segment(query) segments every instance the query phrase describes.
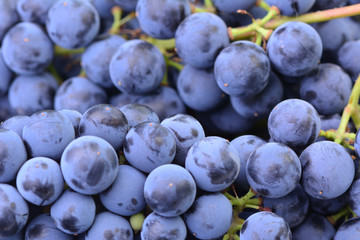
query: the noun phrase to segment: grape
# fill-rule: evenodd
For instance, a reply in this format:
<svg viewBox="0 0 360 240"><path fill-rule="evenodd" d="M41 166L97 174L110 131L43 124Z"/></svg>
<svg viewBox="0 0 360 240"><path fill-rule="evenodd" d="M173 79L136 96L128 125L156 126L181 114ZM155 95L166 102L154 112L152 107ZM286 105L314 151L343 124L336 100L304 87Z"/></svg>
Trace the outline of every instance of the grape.
<svg viewBox="0 0 360 240"><path fill-rule="evenodd" d="M109 100L110 104L119 108L120 108L128 104L132 104L137 102L141 97L140 95L135 95L123 93L117 93L113 95L111 95ZM130 120L129 122L131 122Z"/></svg>
<svg viewBox="0 0 360 240"><path fill-rule="evenodd" d="M288 99L277 104L271 112L268 119L268 130L271 138L275 141L286 145L296 151L302 150L304 148L314 142L320 131L320 118L317 112L313 106L305 101L298 99Z"/></svg>
<svg viewBox="0 0 360 240"><path fill-rule="evenodd" d="M75 138L79 137L79 124L82 117L82 114L79 112L75 110L71 109L62 109L57 111L62 114L70 120L74 128L75 136Z"/></svg>
<svg viewBox="0 0 360 240"><path fill-rule="evenodd" d="M160 123L160 121L158 115L149 107L148 106L136 103L130 103L120 107L121 112L123 112L128 122L129 129L136 126L137 125L144 122L151 122Z"/></svg>
<svg viewBox="0 0 360 240"><path fill-rule="evenodd" d="M178 216L174 217L164 217L153 212L146 217L143 224L141 232L141 239L146 240L160 239L173 240L186 240L187 230L185 224L181 217Z"/></svg>
<svg viewBox="0 0 360 240"><path fill-rule="evenodd" d="M300 76L305 74L314 69L320 60L322 54L323 48L320 36L314 28L303 22L292 21L283 24L274 30L267 43L267 51L272 67L282 74L289 76Z"/></svg>
<svg viewBox="0 0 360 240"><path fill-rule="evenodd" d="M96 194L101 192L108 188L114 181L118 172L118 160L117 155L113 147L105 140L96 136L83 136L74 140L68 144L62 154L60 164L64 179L69 186L69 187L82 194Z"/></svg>
<svg viewBox="0 0 360 240"><path fill-rule="evenodd" d="M293 240L301 240L305 239L312 240L332 240L335 234L335 229L327 219L323 216L319 214L313 213L311 213L302 224L293 230Z"/></svg>
<svg viewBox="0 0 360 240"><path fill-rule="evenodd" d="M192 235L199 239L210 239L217 238L223 235L227 232L231 225L232 219L232 206L230 202L223 194L219 193L214 193L210 194L203 195L197 198L194 203L191 207L183 216L185 222L188 229Z"/></svg>
<svg viewBox="0 0 360 240"><path fill-rule="evenodd" d="M285 240L292 239L292 234L288 225L284 220L284 219L277 215L271 212L259 212L250 216L244 223L241 229L240 234L240 239L253 239L253 236L257 236L257 239L262 240L270 239L274 239Z"/></svg>
<svg viewBox="0 0 360 240"><path fill-rule="evenodd" d="M102 212L97 214L93 224L85 236L85 240L113 239L126 240L132 240L134 234L131 228L130 224L128 220L122 217L112 213L108 212Z"/></svg>
<svg viewBox="0 0 360 240"><path fill-rule="evenodd" d="M329 141L321 141L313 143L309 146L301 153L300 158L303 172L302 175L301 183L304 189L310 196L321 199L331 199L339 196L348 190L354 178L355 172L354 163L350 155L342 145Z"/></svg>
<svg viewBox="0 0 360 240"><path fill-rule="evenodd" d="M21 22L12 27L6 34L3 39L1 52L5 63L11 70L18 74L26 75L30 75L43 72L50 64L53 58L53 46L48 36L40 26L34 23L28 22Z"/></svg>
<svg viewBox="0 0 360 240"><path fill-rule="evenodd" d="M226 93L231 96L236 96L240 95L247 96L254 96L263 90L268 83L270 71L270 62L265 52L261 47L250 41L243 40L232 43L221 51L216 58L214 66L214 76L219 87Z"/></svg>
<svg viewBox="0 0 360 240"><path fill-rule="evenodd" d="M5 237L13 235L21 231L26 223L28 219L29 213L29 209L27 204L24 200L19 193L16 188L8 184L0 183L0 237Z"/></svg>
<svg viewBox="0 0 360 240"><path fill-rule="evenodd" d="M347 2L347 0L316 0L314 6L319 9L322 10L330 9L334 8L341 7L345 6Z"/></svg>
<svg viewBox="0 0 360 240"><path fill-rule="evenodd" d="M293 150L287 146L279 143L266 143L256 148L249 157L246 164L246 173L248 182L254 191L268 198L278 198L287 195L295 189L300 180L301 174L301 166L299 158Z"/></svg>
<svg viewBox="0 0 360 240"><path fill-rule="evenodd" d="M299 15L305 13L311 9L311 8L314 4L316 0L264 0L270 5L274 5L279 8L280 11L282 15L289 16Z"/></svg>
<svg viewBox="0 0 360 240"><path fill-rule="evenodd" d="M54 224L49 213L43 213L34 218L30 223L27 228L25 234L25 240L49 240L56 239L67 240L71 240L75 238L71 235L67 234L58 229Z"/></svg>
<svg viewBox="0 0 360 240"><path fill-rule="evenodd" d="M320 199L309 196L310 204L312 211L319 213L323 215L330 215L335 214L348 204L347 193L346 191L345 193L341 195L338 197L330 199Z"/></svg>
<svg viewBox="0 0 360 240"><path fill-rule="evenodd" d="M109 66L111 58L121 44L125 42L124 38L120 36L112 34L107 36L104 38L94 42L89 45L85 50L81 57L81 65L83 68L87 77L90 80L96 84L105 88L110 88L114 86L112 81L110 77Z"/></svg>
<svg viewBox="0 0 360 240"><path fill-rule="evenodd" d="M216 8L220 11L225 12L235 12L238 10L248 10L253 6L255 5L256 1L257 0L213 0L213 3Z"/></svg>
<svg viewBox="0 0 360 240"><path fill-rule="evenodd" d="M165 60L159 49L150 43L137 39L130 40L120 46L111 58L109 68L111 79L114 85L121 91L130 94L146 94L151 92L158 88L162 80L165 73Z"/></svg>
<svg viewBox="0 0 360 240"><path fill-rule="evenodd" d="M253 96L231 96L230 100L233 107L238 114L245 118L252 119L260 119L267 118L274 106L280 102L283 98L283 94L284 90L282 84L280 80L274 72L270 72L268 83L264 89L259 93Z"/></svg>
<svg viewBox="0 0 360 240"><path fill-rule="evenodd" d="M99 194L101 202L107 209L117 214L124 216L131 216L136 214L144 209L146 204L144 197L144 187L146 176L141 172L133 167L126 165L120 165L118 173L116 178L112 185L104 191Z"/></svg>
<svg viewBox="0 0 360 240"><path fill-rule="evenodd" d="M196 193L196 185L194 180L190 173L183 167L173 164L166 164L156 168L152 171L150 173L146 179L144 187L144 195L146 203L153 211L162 216L171 217L179 216L188 210L194 202Z"/></svg>
<svg viewBox="0 0 360 240"><path fill-rule="evenodd" d="M350 95L352 87L352 83L351 79L347 73L346 73L337 65L329 63L318 64L318 67L302 78L300 85L300 95L303 100L305 100L313 105L319 114L326 115L330 115L341 112L346 106L348 102Z"/></svg>
<svg viewBox="0 0 360 240"><path fill-rule="evenodd" d="M75 137L73 126L70 121L70 120L60 113L54 110L45 110L43 111L39 111L35 113L30 116L30 120L26 122L23 128L22 137L27 148L29 156L34 157L42 156L43 157L48 157L55 160L59 160L64 149Z"/></svg>
<svg viewBox="0 0 360 240"><path fill-rule="evenodd" d="M0 1L0 14L1 18L0 27L0 42L2 41L4 36L8 29L12 27L14 25L20 20L16 10L16 5L17 1L11 0L4 0Z"/></svg>
<svg viewBox="0 0 360 240"><path fill-rule="evenodd" d="M84 232L90 228L95 218L95 212L96 208L94 200L91 196L85 195L75 192L68 188L56 201L51 207L50 212L51 217L53 221L57 228L66 233L71 234L78 234Z"/></svg>
<svg viewBox="0 0 360 240"><path fill-rule="evenodd" d="M339 48L337 53L338 59L337 59L339 66L343 68L346 72L348 72L354 83L357 78L360 72L360 68L358 64L356 64L356 59L358 58L360 50L360 39L358 40L348 41Z"/></svg>
<svg viewBox="0 0 360 240"><path fill-rule="evenodd" d="M50 73L44 72L39 74L28 76L24 75L20 75L15 78L11 84L8 93L9 102L11 107L16 114L31 115L38 111L46 109L53 109L54 96L58 86L56 79Z"/></svg>
<svg viewBox="0 0 360 240"><path fill-rule="evenodd" d="M191 14L191 10L189 0L164 0L160 2L157 0L138 0L136 8L137 18L139 21L141 29L148 35L155 38L162 39L169 39L175 37L175 32L178 26L183 19Z"/></svg>
<svg viewBox="0 0 360 240"><path fill-rule="evenodd" d="M112 13L112 9L115 5L116 6L115 0L92 0L93 5L94 5L98 12L100 17L104 19L111 19L111 21L113 17ZM118 0L120 1L122 0Z"/></svg>
<svg viewBox="0 0 360 240"><path fill-rule="evenodd" d="M22 197L33 204L40 206L50 205L60 196L63 191L64 186L64 182L60 168L59 164L53 160L49 158L41 157L36 157L28 160L22 165L17 175L16 180L16 185L18 190Z"/></svg>
<svg viewBox="0 0 360 240"><path fill-rule="evenodd" d="M352 210L356 215L360 215L360 208L359 203L360 195L359 191L360 185L360 179L356 179L352 184L348 193L348 198L349 204Z"/></svg>
<svg viewBox="0 0 360 240"><path fill-rule="evenodd" d="M48 11L46 22L46 28L50 38L56 44L64 48L71 49L84 47L94 40L98 33L100 25L100 19L99 14L90 1L84 0L57 0Z"/></svg>
<svg viewBox="0 0 360 240"><path fill-rule="evenodd" d="M185 159L189 149L196 142L205 138L205 134L204 130L199 122L195 118L190 115L184 114L177 114L167 118L162 121L161 125L165 126L173 134L176 144L176 152L173 163L183 166L185 166Z"/></svg>
<svg viewBox="0 0 360 240"><path fill-rule="evenodd" d="M57 1L55 0L45 0L47 1L41 0L17 0L17 4L16 6L17 12L22 21L27 21L32 22L43 25L45 24L46 19L48 11L52 5Z"/></svg>
<svg viewBox="0 0 360 240"><path fill-rule="evenodd" d="M226 26L222 19L213 13L201 12L203 13L195 13L188 16L181 22L176 31L175 38L176 51L182 60L186 63L198 68L207 68L213 66L216 57L220 50L229 44L229 40Z"/></svg>
<svg viewBox="0 0 360 240"><path fill-rule="evenodd" d="M65 109L69 109L76 110L82 114L88 109L93 106L97 104L101 104L107 102L107 95L105 91L100 87L96 85L86 78L84 77L74 77L68 79L61 84L57 90L55 94L54 101L54 106L55 110Z"/></svg>
<svg viewBox="0 0 360 240"><path fill-rule="evenodd" d="M182 100L188 107L197 111L210 111L222 105L225 101L227 99L226 96L219 87L216 82L212 68L206 69L201 69L195 68L190 65L186 65L180 73L176 83L176 87L180 97ZM205 94L207 97L205 98Z"/></svg>
<svg viewBox="0 0 360 240"><path fill-rule="evenodd" d="M99 104L91 107L84 113L80 121L79 126L79 135L82 136L91 135L100 137L109 142L117 152L122 146L128 130L128 123L126 118L124 114L117 108L111 105L107 104Z"/></svg>
<svg viewBox="0 0 360 240"><path fill-rule="evenodd" d="M3 122L1 123L0 128L4 129L8 129L13 131L17 133L21 138L22 136L22 134L23 128L26 122L30 120L30 117L25 115L15 115L7 119Z"/></svg>
<svg viewBox="0 0 360 240"><path fill-rule="evenodd" d="M1 51L1 48L0 50L0 73L2 77L1 76L0 83L0 96L5 96L8 91L13 75L10 69L9 69L4 61Z"/></svg>
<svg viewBox="0 0 360 240"><path fill-rule="evenodd" d="M17 172L20 168L23 163L27 160L27 153L23 142L20 136L15 132L11 130L5 129L0 129L0 183L4 183L9 182L15 180Z"/></svg>
<svg viewBox="0 0 360 240"><path fill-rule="evenodd" d="M356 240L360 238L360 217L356 217L348 220L341 224L339 228L338 228L334 237L334 240L345 240L343 239L350 240Z"/></svg>
<svg viewBox="0 0 360 240"><path fill-rule="evenodd" d="M209 136L193 144L189 150L185 160L185 167L193 176L196 182L196 184L200 189L211 192L221 191L230 186L234 182L240 171L240 160L239 155L235 147L230 142L223 138L215 136Z"/></svg>
<svg viewBox="0 0 360 240"><path fill-rule="evenodd" d="M303 188L298 184L294 190L288 194L282 197L278 198L263 198L263 206L270 208L272 212L283 218L288 224L291 229L298 226L304 221L307 216L309 212L309 200L307 195Z"/></svg>
<svg viewBox="0 0 360 240"><path fill-rule="evenodd" d="M174 158L176 151L176 145L175 140L173 136L167 128L160 124L153 122L144 122L130 129L125 138L124 145L124 153L127 160L131 165L140 170L148 173L157 167L164 164L168 164L172 162Z"/></svg>

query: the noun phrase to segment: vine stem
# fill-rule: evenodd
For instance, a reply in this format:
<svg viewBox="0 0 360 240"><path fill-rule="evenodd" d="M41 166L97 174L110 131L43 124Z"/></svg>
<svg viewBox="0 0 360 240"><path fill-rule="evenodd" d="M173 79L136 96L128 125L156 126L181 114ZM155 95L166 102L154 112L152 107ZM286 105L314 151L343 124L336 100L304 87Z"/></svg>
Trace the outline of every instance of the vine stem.
<svg viewBox="0 0 360 240"><path fill-rule="evenodd" d="M111 11L114 19L113 23L109 31L110 34L117 34L119 30L121 25L120 22L122 15L122 9L118 6L114 6Z"/></svg>

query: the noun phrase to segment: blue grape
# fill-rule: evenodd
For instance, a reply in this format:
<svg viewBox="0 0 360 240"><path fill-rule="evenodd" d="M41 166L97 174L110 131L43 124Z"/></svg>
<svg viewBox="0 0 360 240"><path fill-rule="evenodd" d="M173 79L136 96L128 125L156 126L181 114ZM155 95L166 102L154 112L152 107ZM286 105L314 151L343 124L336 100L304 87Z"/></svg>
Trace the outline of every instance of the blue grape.
<svg viewBox="0 0 360 240"><path fill-rule="evenodd" d="M4 183L12 181L16 179L16 175L21 166L27 159L27 153L23 142L21 137L15 132L11 130L5 129L0 129L0 183Z"/></svg>
<svg viewBox="0 0 360 240"><path fill-rule="evenodd" d="M115 3L123 9L123 10L128 12L133 11L135 10L138 0L114 0Z"/></svg>
<svg viewBox="0 0 360 240"><path fill-rule="evenodd" d="M342 7L346 5L347 4L347 0L316 0L314 5L317 9L324 10L333 8Z"/></svg>
<svg viewBox="0 0 360 240"><path fill-rule="evenodd" d="M240 160L239 155L235 147L230 142L223 138L214 136L209 136L193 144L189 150L185 162L185 167L193 176L196 182L196 184L200 189L211 192L221 191L230 186L234 182L240 171Z"/></svg>
<svg viewBox="0 0 360 240"><path fill-rule="evenodd" d="M130 94L147 94L159 87L165 73L165 61L163 55L157 47L145 41L138 39L134 39L122 44L113 55L110 61L109 69L110 73L110 77L114 85L122 92Z"/></svg>
<svg viewBox="0 0 360 240"><path fill-rule="evenodd" d="M221 50L223 48L229 44L229 39L226 25L222 19L213 13L201 12L203 13L195 13L188 16L181 22L176 31L175 38L175 42L177 53L184 62L198 68L205 68L212 67L215 61L216 56Z"/></svg>
<svg viewBox="0 0 360 240"><path fill-rule="evenodd" d="M13 81L10 86L8 93L9 102L11 107L16 114L31 115L38 111L46 109L53 109L54 96L58 86L56 79L50 73L45 72L38 74L29 76L23 75L17 76Z"/></svg>
<svg viewBox="0 0 360 240"><path fill-rule="evenodd" d="M354 163L350 155L342 145L329 141L321 141L313 143L309 146L301 153L300 158L303 172L302 175L301 183L304 189L310 196L321 199L330 199L335 198L347 191L353 181L355 173L355 168Z"/></svg>
<svg viewBox="0 0 360 240"><path fill-rule="evenodd" d="M99 31L100 23L100 19L99 14L90 1L84 0L57 0L48 11L46 22L46 28L50 38L56 44L64 48L71 49L84 47L94 40Z"/></svg>
<svg viewBox="0 0 360 240"><path fill-rule="evenodd" d="M274 106L280 102L283 98L284 92L283 86L280 80L276 74L272 72L270 72L268 83L264 89L259 93L253 96L231 96L230 100L233 107L238 114L245 118L252 119L262 119L267 118Z"/></svg>
<svg viewBox="0 0 360 240"><path fill-rule="evenodd" d="M309 145L314 142L320 131L321 125L320 118L314 107L310 104L303 100L297 99L288 99L277 104L271 112L268 119L268 129L270 137L276 142L278 142L288 146L296 151L300 151Z"/></svg>
<svg viewBox="0 0 360 240"><path fill-rule="evenodd" d="M270 61L265 52L261 47L250 41L243 40L235 42L226 47L220 52L216 58L214 66L214 73L217 84L224 92L231 96L236 96L240 95L245 96L254 96L263 90L268 83L270 71Z"/></svg>
<svg viewBox="0 0 360 240"><path fill-rule="evenodd" d="M115 239L124 240L132 240L134 234L132 229L128 220L123 217L117 215L109 212L102 212L97 214L93 224L86 234L85 236L85 240Z"/></svg>
<svg viewBox="0 0 360 240"><path fill-rule="evenodd" d="M17 1L9 0L4 0L0 1L0 14L1 18L0 27L0 42L2 41L5 34L8 30L20 20L19 16L17 13L16 9L16 5Z"/></svg>
<svg viewBox="0 0 360 240"><path fill-rule="evenodd" d="M270 208L272 212L283 218L288 224L290 228L298 227L305 219L310 211L309 212L310 206L308 196L299 183L294 190L288 194L282 197L278 198L263 198L263 206Z"/></svg>
<svg viewBox="0 0 360 240"><path fill-rule="evenodd" d="M144 209L146 204L144 196L144 187L146 176L141 172L133 167L126 165L120 165L118 173L116 178L112 185L107 189L99 194L101 202L105 207L107 209L117 214L124 216L130 216L134 215L138 213Z"/></svg>
<svg viewBox="0 0 360 240"><path fill-rule="evenodd" d="M144 240L162 239L173 240L186 240L187 231L186 226L184 222L180 216L172 217L165 217L157 214L153 212L146 217L143 223L141 234L141 239Z"/></svg>
<svg viewBox="0 0 360 240"><path fill-rule="evenodd" d="M226 96L219 87L216 82L212 68L206 69L199 69L195 68L190 65L186 65L181 71L178 77L176 84L176 88L178 92L181 99L182 99L186 106L197 111L210 111L222 105L226 100ZM206 94L206 98L204 97Z"/></svg>
<svg viewBox="0 0 360 240"><path fill-rule="evenodd" d="M5 96L8 91L13 75L10 69L9 69L4 61L1 51L1 48L0 50L0 73L2 77L1 76L0 83L0 96Z"/></svg>
<svg viewBox="0 0 360 240"><path fill-rule="evenodd" d="M128 104L132 104L137 103L137 101L142 97L139 95L135 95L123 93L117 93L115 94L110 96L109 99L110 104L119 108L120 108Z"/></svg>
<svg viewBox="0 0 360 240"><path fill-rule="evenodd" d="M1 123L0 128L4 129L8 129L13 131L17 133L21 138L22 136L22 134L23 128L26 122L30 120L30 117L25 115L15 115L7 119L3 122Z"/></svg>
<svg viewBox="0 0 360 240"><path fill-rule="evenodd" d="M316 0L268 0L264 0L270 5L274 5L279 8L280 11L282 15L289 16L299 15L308 12L314 4Z"/></svg>
<svg viewBox="0 0 360 240"><path fill-rule="evenodd" d="M172 162L174 158L176 151L176 143L174 138L170 131L164 126L160 124L152 122L144 122L130 129L126 136L124 143L124 153L127 160L131 165L140 170L148 173L157 167L164 164L168 164Z"/></svg>
<svg viewBox="0 0 360 240"><path fill-rule="evenodd" d="M269 58L273 68L282 74L289 76L300 76L305 74L312 70L319 62L322 54L323 48L320 36L315 29L308 24L302 22L292 21L280 25L279 27L274 30L267 43L267 50Z"/></svg>
<svg viewBox="0 0 360 240"><path fill-rule="evenodd" d="M196 186L193 176L184 168L174 164L165 164L154 169L147 177L144 186L144 195L146 203L153 211L162 216L169 217L173 217L178 216L186 212L194 202L196 194Z"/></svg>
<svg viewBox="0 0 360 240"><path fill-rule="evenodd" d="M213 0L213 3L216 8L220 11L225 12L235 12L238 10L248 10L252 7L255 6L256 0Z"/></svg>
<svg viewBox="0 0 360 240"><path fill-rule="evenodd" d="M335 234L335 229L329 221L322 215L314 213L310 213L302 224L294 229L293 229L292 233L293 237L293 240L301 240L305 239L312 240L332 240Z"/></svg>
<svg viewBox="0 0 360 240"><path fill-rule="evenodd" d="M189 149L196 142L205 138L205 134L204 130L199 121L190 115L184 114L177 114L162 120L161 124L170 130L174 137L176 144L176 152L173 163L178 164L185 167L185 159Z"/></svg>
<svg viewBox="0 0 360 240"><path fill-rule="evenodd" d="M1 52L6 65L13 71L18 74L26 75L30 75L43 72L50 64L53 58L53 45L48 36L40 26L34 23L28 22L21 22L12 27L6 34L3 39Z"/></svg>
<svg viewBox="0 0 360 240"><path fill-rule="evenodd" d="M51 217L49 213L43 213L34 218L29 224L26 230L25 235L25 240L48 240L57 239L66 240L70 240L74 239L74 236L63 232L56 227L52 221Z"/></svg>
<svg viewBox="0 0 360 240"><path fill-rule="evenodd" d="M39 0L17 0L17 2L16 9L19 16L22 21L27 21L32 22L43 25L45 24L46 19L48 11L52 5L57 1L55 0L45 0L47 1Z"/></svg>
<svg viewBox="0 0 360 240"><path fill-rule="evenodd" d="M167 39L174 38L178 26L183 19L191 14L191 9L189 0L164 0L160 2L157 0L139 0L136 7L137 17L139 21L141 29L148 35L155 38L162 39Z"/></svg>
<svg viewBox="0 0 360 240"><path fill-rule="evenodd" d="M240 160L240 170L238 175L234 182L235 187L246 193L249 189L250 186L247 180L246 173L246 167L245 167L249 157L254 150L258 147L266 143L266 141L261 138L254 135L243 135L238 137L237 137L231 141L231 144L235 147L239 154Z"/></svg>
<svg viewBox="0 0 360 240"><path fill-rule="evenodd" d="M292 234L288 225L283 218L271 212L263 212L259 212L255 213L248 218L247 219L242 226L239 237L242 239L253 239L253 236L257 236L258 240L274 239L281 240L285 240L292 239Z"/></svg>
<svg viewBox="0 0 360 240"><path fill-rule="evenodd" d="M301 177L301 164L299 159L295 152L289 147L279 143L270 142L272 143L267 143L260 146L253 151L247 160L246 169L247 180L254 191L268 198L277 198L285 196L294 190L299 182Z"/></svg>
<svg viewBox="0 0 360 240"><path fill-rule="evenodd" d="M0 237L7 237L15 234L21 231L24 227L28 219L29 213L29 209L27 204L24 199L20 195L16 188L8 184L0 183Z"/></svg>
<svg viewBox="0 0 360 240"><path fill-rule="evenodd" d="M18 190L22 197L33 204L40 206L51 205L60 196L63 191L64 186L64 182L60 168L59 164L53 160L49 158L41 157L36 157L28 160L21 166L17 175L16 180L16 185Z"/></svg>
<svg viewBox="0 0 360 240"><path fill-rule="evenodd" d="M114 86L112 81L110 77L109 66L111 58L118 48L122 44L126 41L123 37L116 35L112 34L107 36L104 38L94 42L87 46L81 57L81 64L87 77L93 82L105 88L110 88Z"/></svg>
<svg viewBox="0 0 360 240"><path fill-rule="evenodd" d="M74 140L67 145L62 154L60 164L64 179L69 186L69 187L82 194L96 194L101 192L108 188L114 181L118 172L118 160L117 155L113 147L105 140L96 136L83 136Z"/></svg>
<svg viewBox="0 0 360 240"><path fill-rule="evenodd" d="M113 17L112 13L112 9L115 5L116 6L115 0L92 0L93 5L94 5L98 12L100 17L104 19L111 19L111 21Z"/></svg>
<svg viewBox="0 0 360 240"><path fill-rule="evenodd" d="M355 217L348 220L341 224L339 228L338 228L334 237L334 240L345 240L343 239L350 240L356 240L360 238L360 217Z"/></svg>
<svg viewBox="0 0 360 240"><path fill-rule="evenodd" d="M110 143L116 151L122 147L125 137L128 131L128 123L126 118L124 114L117 108L111 105L107 104L99 104L91 107L84 113L80 121L79 126L79 136L91 135L100 137L104 139Z"/></svg>
<svg viewBox="0 0 360 240"><path fill-rule="evenodd" d="M360 52L360 39L358 40L348 41L339 48L337 54L338 58L337 61L340 67L342 67L351 77L354 83L357 78L360 72L360 68L354 59L356 59L358 55Z"/></svg>
<svg viewBox="0 0 360 240"><path fill-rule="evenodd" d="M23 232L21 231L18 232L13 235L4 237L0 237L1 240L22 240L24 239L23 234Z"/></svg>
<svg viewBox="0 0 360 240"><path fill-rule="evenodd" d="M348 192L348 198L349 204L352 210L356 215L360 215L360 207L359 203L360 195L359 191L360 187L360 179L356 179L352 184Z"/></svg>
<svg viewBox="0 0 360 240"><path fill-rule="evenodd" d="M309 196L310 204L312 211L315 212L319 213L322 215L330 215L338 213L340 210L348 204L348 195L346 191L345 193L339 196L339 197L328 199L320 199Z"/></svg>
<svg viewBox="0 0 360 240"><path fill-rule="evenodd" d="M120 111L123 112L128 122L129 129L136 126L137 125L144 122L151 122L160 123L160 121L158 115L149 107L148 106L136 103L130 103L120 107Z"/></svg>
<svg viewBox="0 0 360 240"><path fill-rule="evenodd" d="M69 119L64 116L60 113L54 110L43 110L35 113L30 116L30 120L26 122L23 128L22 137L26 145L28 152L28 154L32 157L42 156L51 158L55 160L59 160L64 149L75 137L74 129Z"/></svg>
<svg viewBox="0 0 360 240"><path fill-rule="evenodd" d="M79 112L75 110L71 109L62 109L57 111L62 114L70 120L74 128L75 136L75 138L79 137L79 124L82 117L82 114Z"/></svg>
<svg viewBox="0 0 360 240"><path fill-rule="evenodd" d="M84 232L90 228L95 218L96 205L94 199L90 196L81 194L68 189L51 205L50 212L51 217L56 227L62 231L69 234L78 234Z"/></svg>
<svg viewBox="0 0 360 240"><path fill-rule="evenodd" d="M210 194L203 195L197 198L194 203L191 207L183 216L185 222L188 229L190 233L198 239L210 239L217 238L225 234L229 229L231 225L232 219L232 206L230 202L223 194L219 193L214 193Z"/></svg>
<svg viewBox="0 0 360 240"><path fill-rule="evenodd" d="M300 84L300 95L302 99L308 102L313 105L319 114L324 115L331 115L336 113L340 113L346 106L350 97L352 87L352 83L351 79L347 73L346 73L337 65L329 63L324 63L318 65L315 69L303 77Z"/></svg>
<svg viewBox="0 0 360 240"><path fill-rule="evenodd" d="M93 106L97 104L101 104L107 102L107 94L103 89L84 77L72 77L63 82L56 91L54 99L54 110L67 109L71 109L76 110L82 114L88 109Z"/></svg>

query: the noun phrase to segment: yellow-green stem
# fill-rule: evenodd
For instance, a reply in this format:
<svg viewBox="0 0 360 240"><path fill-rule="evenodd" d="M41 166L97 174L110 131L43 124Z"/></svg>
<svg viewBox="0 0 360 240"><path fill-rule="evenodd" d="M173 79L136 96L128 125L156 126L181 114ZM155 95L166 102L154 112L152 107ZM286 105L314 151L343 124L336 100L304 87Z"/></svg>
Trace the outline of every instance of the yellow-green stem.
<svg viewBox="0 0 360 240"><path fill-rule="evenodd" d="M120 20L122 16L122 9L118 6L114 6L116 7L113 7L111 11L112 11L113 19L113 23L109 31L110 34L117 34L119 31L121 25L120 24Z"/></svg>
<svg viewBox="0 0 360 240"><path fill-rule="evenodd" d="M233 206L240 211L244 209L246 204L247 204L247 201L256 195L252 189L250 189L248 193L242 197L241 198L237 198L226 192L224 194L230 201Z"/></svg>
<svg viewBox="0 0 360 240"><path fill-rule="evenodd" d="M120 27L136 17L136 13L134 12L130 12L126 17L122 18L119 22L119 27Z"/></svg>
<svg viewBox="0 0 360 240"><path fill-rule="evenodd" d="M256 2L256 6L260 7L266 10L266 11L270 11L270 7L271 8L264 0L259 0Z"/></svg>
<svg viewBox="0 0 360 240"><path fill-rule="evenodd" d="M352 214L352 211L349 205L347 206L337 213L333 215L327 217L328 220L334 225L335 225L337 221L343 217L344 217L349 214Z"/></svg>
<svg viewBox="0 0 360 240"><path fill-rule="evenodd" d="M166 59L166 65L169 66L173 67L179 71L181 71L184 67L183 65L175 61L168 58L168 57L164 58Z"/></svg>
<svg viewBox="0 0 360 240"><path fill-rule="evenodd" d="M55 55L65 55L82 54L85 50L85 48L71 49L69 49L63 48L57 45L55 45L54 51Z"/></svg>

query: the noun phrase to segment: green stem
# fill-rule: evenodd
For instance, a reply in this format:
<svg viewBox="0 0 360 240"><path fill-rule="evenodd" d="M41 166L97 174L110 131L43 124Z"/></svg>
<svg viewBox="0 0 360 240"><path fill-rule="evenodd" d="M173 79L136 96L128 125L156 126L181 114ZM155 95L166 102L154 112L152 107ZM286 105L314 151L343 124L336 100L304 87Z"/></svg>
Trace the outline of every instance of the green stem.
<svg viewBox="0 0 360 240"><path fill-rule="evenodd" d="M134 12L129 13L126 17L125 17L119 21L119 27L120 27L136 17L136 13Z"/></svg>
<svg viewBox="0 0 360 240"><path fill-rule="evenodd" d="M349 214L352 214L352 211L349 205L345 207L342 210L335 214L327 217L328 220L334 225L335 225L337 221L343 217L344 217Z"/></svg>
<svg viewBox="0 0 360 240"><path fill-rule="evenodd" d="M320 130L320 132L319 136L321 137L325 137L331 140L334 140L337 136L338 135L336 131L335 130L331 130L323 131L325 130ZM354 133L345 132L342 134L342 138L346 138L348 139L355 140L356 134Z"/></svg>
<svg viewBox="0 0 360 240"><path fill-rule="evenodd" d="M57 71L53 64L50 64L48 68L47 69L52 75L56 80L59 85L63 82L62 78L61 77Z"/></svg>
<svg viewBox="0 0 360 240"><path fill-rule="evenodd" d="M213 8L214 8L214 6L212 0L204 0L204 7L208 9Z"/></svg>
<svg viewBox="0 0 360 240"><path fill-rule="evenodd" d="M270 7L271 8L264 0L259 0L256 2L256 6L257 6L266 10L266 11L270 11Z"/></svg>
<svg viewBox="0 0 360 240"><path fill-rule="evenodd" d="M122 15L122 9L118 6L114 6L116 7L113 7L111 11L112 11L113 18L114 20L112 25L109 31L110 34L117 34L119 31L121 25L120 22Z"/></svg>
<svg viewBox="0 0 360 240"><path fill-rule="evenodd" d="M242 210L246 207L245 206L250 199L256 195L254 191L251 188L248 193L242 197L241 198L237 198L226 192L224 194L230 201L233 206L234 206L241 211Z"/></svg>
<svg viewBox="0 0 360 240"><path fill-rule="evenodd" d="M55 55L65 55L82 54L85 50L85 48L71 49L69 49L63 48L57 45L55 45L54 51Z"/></svg>

